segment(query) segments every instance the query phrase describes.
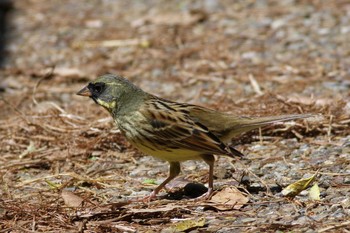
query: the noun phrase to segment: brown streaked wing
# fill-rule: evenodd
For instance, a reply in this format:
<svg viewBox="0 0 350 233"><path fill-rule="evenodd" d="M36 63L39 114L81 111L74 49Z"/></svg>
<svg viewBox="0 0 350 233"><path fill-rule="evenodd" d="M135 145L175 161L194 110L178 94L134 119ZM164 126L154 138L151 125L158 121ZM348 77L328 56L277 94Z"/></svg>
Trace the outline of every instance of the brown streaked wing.
<svg viewBox="0 0 350 233"><path fill-rule="evenodd" d="M202 153L223 154L233 156L231 152L223 142L213 134L203 125L198 122L193 121L189 115L185 105L166 101L155 97L147 102L140 110L140 111L149 122L149 126L146 130L152 141L156 141L165 146L191 150Z"/></svg>

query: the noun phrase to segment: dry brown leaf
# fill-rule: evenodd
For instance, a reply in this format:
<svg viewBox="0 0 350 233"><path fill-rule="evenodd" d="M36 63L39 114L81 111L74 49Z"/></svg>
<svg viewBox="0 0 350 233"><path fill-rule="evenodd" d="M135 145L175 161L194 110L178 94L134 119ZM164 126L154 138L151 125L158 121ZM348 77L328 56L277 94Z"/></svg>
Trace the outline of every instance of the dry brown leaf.
<svg viewBox="0 0 350 233"><path fill-rule="evenodd" d="M245 204L249 201L249 198L242 194L237 188L233 187L227 187L222 190L213 195L213 196L210 201L211 201L210 207L211 206L219 210L239 209Z"/></svg>
<svg viewBox="0 0 350 233"><path fill-rule="evenodd" d="M71 207L80 207L82 204L84 200L82 198L71 192L66 190L63 190L61 194L61 196L63 199L66 206Z"/></svg>

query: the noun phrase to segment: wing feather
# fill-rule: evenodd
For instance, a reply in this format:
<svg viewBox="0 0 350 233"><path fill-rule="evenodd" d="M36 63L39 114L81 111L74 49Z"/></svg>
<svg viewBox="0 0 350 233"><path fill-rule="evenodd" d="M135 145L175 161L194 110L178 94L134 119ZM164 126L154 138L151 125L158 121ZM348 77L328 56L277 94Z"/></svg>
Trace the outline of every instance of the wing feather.
<svg viewBox="0 0 350 233"><path fill-rule="evenodd" d="M158 99L152 99L150 104L149 102L140 110L148 122L149 128L146 129L147 134L150 138L150 141L156 142L165 147L184 149L196 151L204 154L208 153L215 154L229 155L230 156L237 155L241 156L242 154L234 149L231 148L226 145L205 126L200 123L193 120L189 115L185 105Z"/></svg>

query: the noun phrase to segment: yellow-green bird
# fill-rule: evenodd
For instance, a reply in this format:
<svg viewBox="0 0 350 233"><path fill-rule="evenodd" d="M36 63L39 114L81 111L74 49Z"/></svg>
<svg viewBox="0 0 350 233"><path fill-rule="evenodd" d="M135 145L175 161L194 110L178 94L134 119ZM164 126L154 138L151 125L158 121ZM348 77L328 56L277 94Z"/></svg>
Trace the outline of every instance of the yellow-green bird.
<svg viewBox="0 0 350 233"><path fill-rule="evenodd" d="M83 96L88 96L98 104L104 107L111 115L122 133L132 145L144 153L169 162L170 166L170 171L169 176L145 199L150 200L156 196L162 188L179 174L181 170L180 166L180 162L188 160L204 160L209 166L209 172L208 191L204 197L210 197L213 191L213 172L215 159L214 155L225 155L233 158L235 156L241 157L243 154L229 145L233 137L241 133L273 123L278 122L310 117L312 114L286 115L254 118L237 116L186 103L179 103L160 98L144 91L126 79L118 75L106 74L91 82L76 94Z"/></svg>

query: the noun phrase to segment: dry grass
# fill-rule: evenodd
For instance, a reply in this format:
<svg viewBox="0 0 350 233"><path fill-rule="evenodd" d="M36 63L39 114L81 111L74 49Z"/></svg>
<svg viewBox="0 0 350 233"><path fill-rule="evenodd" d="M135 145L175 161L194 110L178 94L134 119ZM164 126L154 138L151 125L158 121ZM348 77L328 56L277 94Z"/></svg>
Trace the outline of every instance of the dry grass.
<svg viewBox="0 0 350 233"><path fill-rule="evenodd" d="M316 1L303 1L293 4L288 1L273 1L267 6L247 1L223 2L208 6L201 2L182 1L178 2L156 1L155 5L133 1L128 3L101 1L90 1L83 6L68 0L61 2L50 1L43 3L28 1L16 1L12 19L14 28L11 35L8 65L0 71L5 92L0 94L0 232L129 232L160 231L183 219L206 218L206 224L200 230L216 231L222 229L250 232L299 231L313 229L319 232L348 228L348 199L340 199L348 196L349 146L350 125L348 60L346 54L350 51L346 26L338 22L347 19L346 13L350 6L346 1L327 3ZM119 73L126 76L147 91L172 100L195 103L239 115L275 115L297 113L314 113L323 116L311 121L298 121L291 124L275 125L259 131L252 131L232 141L248 154L247 159L231 165L225 160L218 161L217 181L218 189L228 185L239 185L251 200L241 209L220 211L207 203L188 200L158 200L148 204L126 202L132 197L144 195L155 186L144 182L148 177L158 181L166 176L167 168L164 163L142 155L131 147L114 126L107 113L93 103L74 95L88 81L105 72ZM321 201L313 202L304 197L291 201L280 197L278 184L285 185L320 168L320 185L324 192ZM205 182L204 164L188 161L181 179ZM323 218L318 218L320 207L329 209ZM280 165L289 168L277 175ZM337 208L344 209L344 215L336 215ZM271 177L266 175L266 166L270 166ZM267 220L263 213L275 213ZM282 213L290 207L293 213Z"/></svg>

